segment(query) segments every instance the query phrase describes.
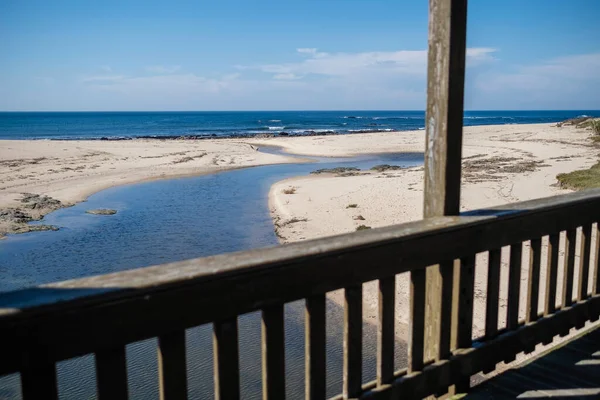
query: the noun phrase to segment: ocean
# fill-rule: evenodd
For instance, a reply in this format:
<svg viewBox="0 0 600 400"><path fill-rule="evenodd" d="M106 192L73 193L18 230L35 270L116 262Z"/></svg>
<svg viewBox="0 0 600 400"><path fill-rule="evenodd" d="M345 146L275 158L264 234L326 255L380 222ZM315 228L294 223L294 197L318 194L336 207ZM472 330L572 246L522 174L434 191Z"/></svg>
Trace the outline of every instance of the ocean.
<svg viewBox="0 0 600 400"><path fill-rule="evenodd" d="M170 138L188 137L200 139L205 138L232 137L315 135L414 130L425 129L424 111L254 111L224 112L0 112L0 139L53 139L60 140L93 139ZM580 110L563 111L466 111L463 125L554 123L578 116L600 116L600 111Z"/></svg>

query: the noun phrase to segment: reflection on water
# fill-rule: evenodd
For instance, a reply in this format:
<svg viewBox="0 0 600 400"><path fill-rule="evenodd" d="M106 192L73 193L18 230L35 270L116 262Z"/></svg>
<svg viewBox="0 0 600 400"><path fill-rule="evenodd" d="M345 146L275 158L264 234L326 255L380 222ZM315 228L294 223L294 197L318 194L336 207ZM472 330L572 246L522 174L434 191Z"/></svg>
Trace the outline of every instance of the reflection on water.
<svg viewBox="0 0 600 400"><path fill-rule="evenodd" d="M268 192L271 185L279 180L308 173L317 168L315 163L257 167L197 177L150 182L107 189L90 197L87 202L49 214L43 223L59 226L59 232L40 232L11 236L0 243L0 291L7 291L50 282L118 271L203 256L275 245L277 241L268 209ZM187 358L190 399L211 398L213 393L212 354L212 327L208 325L187 330ZM304 346L303 301L286 305L286 370L288 399L299 399L304 397ZM239 321L241 382L243 398L260 398L262 390L260 376L260 317L258 312L240 316ZM156 338L127 346L127 353L130 393L134 399L158 398L157 383ZM94 360L92 355L58 363L58 378L61 399L95 398ZM330 301L328 318L327 369L328 395L341 391L342 347L342 309ZM364 169L383 163L408 166L420 165L423 161L423 154L388 154L345 159L318 158L318 167L353 166ZM364 324L363 381L373 380L375 374L375 326ZM0 378L0 398L20 398L18 376ZM118 210L118 214L109 217L85 214L85 209L110 208ZM406 354L405 349L399 350L398 354Z"/></svg>

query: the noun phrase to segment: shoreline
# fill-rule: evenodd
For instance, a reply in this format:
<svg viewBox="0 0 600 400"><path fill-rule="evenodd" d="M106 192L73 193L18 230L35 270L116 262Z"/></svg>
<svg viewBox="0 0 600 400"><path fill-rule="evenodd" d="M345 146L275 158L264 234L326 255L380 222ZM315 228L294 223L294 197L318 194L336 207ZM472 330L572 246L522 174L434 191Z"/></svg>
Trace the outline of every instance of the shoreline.
<svg viewBox="0 0 600 400"><path fill-rule="evenodd" d="M113 187L166 179L174 179L197 176L256 166L304 162L294 157L260 152L257 147L244 141L231 139L227 141L205 141L201 142L138 140L124 142L102 141L0 140L0 239L6 235L41 230L56 230L55 226L31 225L27 222L42 220L47 213L85 201L92 194ZM23 201L23 197L29 197L31 201ZM35 199L30 195L39 195Z"/></svg>
<svg viewBox="0 0 600 400"><path fill-rule="evenodd" d="M421 130L388 132L303 136L290 136L256 137L245 139L226 138L199 140L154 138L150 139L114 140L0 140L0 237L8 233L20 233L38 229L26 223L31 220L40 220L49 212L84 201L91 195L107 188L162 179L173 179L202 175L247 167L287 163L307 162L305 156L324 157L350 157L368 154L401 153L420 153L424 151L425 132ZM530 128L542 127L563 132L575 128L571 127L558 128L547 124L533 124L511 125L474 125L464 128L466 137L490 130L503 134ZM60 206L44 207L20 202L24 193L44 196L60 202ZM27 221L15 222L13 216L7 215L6 210L23 210L30 216ZM280 147L286 154L276 154L258 151L258 146ZM479 155L466 145L463 154L465 159Z"/></svg>

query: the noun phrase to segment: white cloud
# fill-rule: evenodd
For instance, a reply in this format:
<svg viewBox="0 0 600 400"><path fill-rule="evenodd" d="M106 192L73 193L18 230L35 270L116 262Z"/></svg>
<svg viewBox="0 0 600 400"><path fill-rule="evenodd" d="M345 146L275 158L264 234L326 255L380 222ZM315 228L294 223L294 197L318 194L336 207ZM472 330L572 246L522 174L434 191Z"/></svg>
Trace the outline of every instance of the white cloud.
<svg viewBox="0 0 600 400"><path fill-rule="evenodd" d="M176 74L174 75L161 75L130 77L122 76L90 77L83 79L83 82L89 85L93 89L105 91L118 92L123 94L135 96L142 95L175 96L191 94L196 94L217 93L226 88L237 79L236 75L230 75L217 79L211 79L193 74Z"/></svg>
<svg viewBox="0 0 600 400"><path fill-rule="evenodd" d="M600 53L593 53L554 58L535 64L515 66L506 71L491 71L477 76L474 85L477 95L481 101L491 103L496 98L503 99L503 104L494 107L504 107L509 108L513 105L521 105L525 107L566 108L600 108L600 73Z"/></svg>
<svg viewBox="0 0 600 400"><path fill-rule="evenodd" d="M168 66L160 65L157 65L153 66L148 66L145 68L148 72L160 74L171 74L176 72L180 70L182 66L176 65Z"/></svg>
<svg viewBox="0 0 600 400"><path fill-rule="evenodd" d="M234 73L205 75L181 72L179 67L157 66L146 68L147 72L134 76L108 71L103 74L91 74L78 80L77 98L82 102L81 107L105 109L207 109L423 109L425 105L427 52L423 50L378 51L349 53L341 52L321 52L315 48L301 48L296 50L296 59L292 62L235 67ZM535 64L515 66L496 58L497 50L489 47L467 48L467 83L465 97L466 107L471 109L600 108L598 93L600 89L600 53L557 58Z"/></svg>
<svg viewBox="0 0 600 400"><path fill-rule="evenodd" d="M277 74L273 76L273 79L278 80L295 80L303 78L301 77L303 76L299 76L292 73L283 73L281 74Z"/></svg>
<svg viewBox="0 0 600 400"><path fill-rule="evenodd" d="M408 50L351 53L332 53L320 52L315 48L300 48L296 51L306 57L302 60L294 63L260 65L254 68L273 75L274 79L286 79L283 77L300 77L312 75L335 77L369 75L376 74L385 76L402 74L422 77L426 75L427 50L407 51ZM467 62L471 65L479 64L493 60L493 54L497 50L492 48L472 48L467 50Z"/></svg>
<svg viewBox="0 0 600 400"><path fill-rule="evenodd" d="M298 47L297 52L307 54L316 54L317 50L317 48L299 48Z"/></svg>
<svg viewBox="0 0 600 400"><path fill-rule="evenodd" d="M88 76L81 79L82 82L87 83L102 83L107 84L117 82L122 80L126 77L122 75L99 75L97 76Z"/></svg>
<svg viewBox="0 0 600 400"><path fill-rule="evenodd" d="M105 72L112 72L112 68L110 66L104 65L106 66L100 66L100 69Z"/></svg>

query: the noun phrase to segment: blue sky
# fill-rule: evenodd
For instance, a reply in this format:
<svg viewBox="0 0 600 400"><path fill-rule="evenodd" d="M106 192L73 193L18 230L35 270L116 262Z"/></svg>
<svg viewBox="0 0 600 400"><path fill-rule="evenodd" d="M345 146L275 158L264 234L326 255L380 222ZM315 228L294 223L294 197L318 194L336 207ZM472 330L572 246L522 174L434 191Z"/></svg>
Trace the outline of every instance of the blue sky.
<svg viewBox="0 0 600 400"><path fill-rule="evenodd" d="M424 109L425 102L426 59L428 10L426 0L343 0L220 1L2 0L0 4L0 110L266 110L299 109ZM471 0L469 6L467 80L465 103L466 109L600 109L600 0Z"/></svg>

